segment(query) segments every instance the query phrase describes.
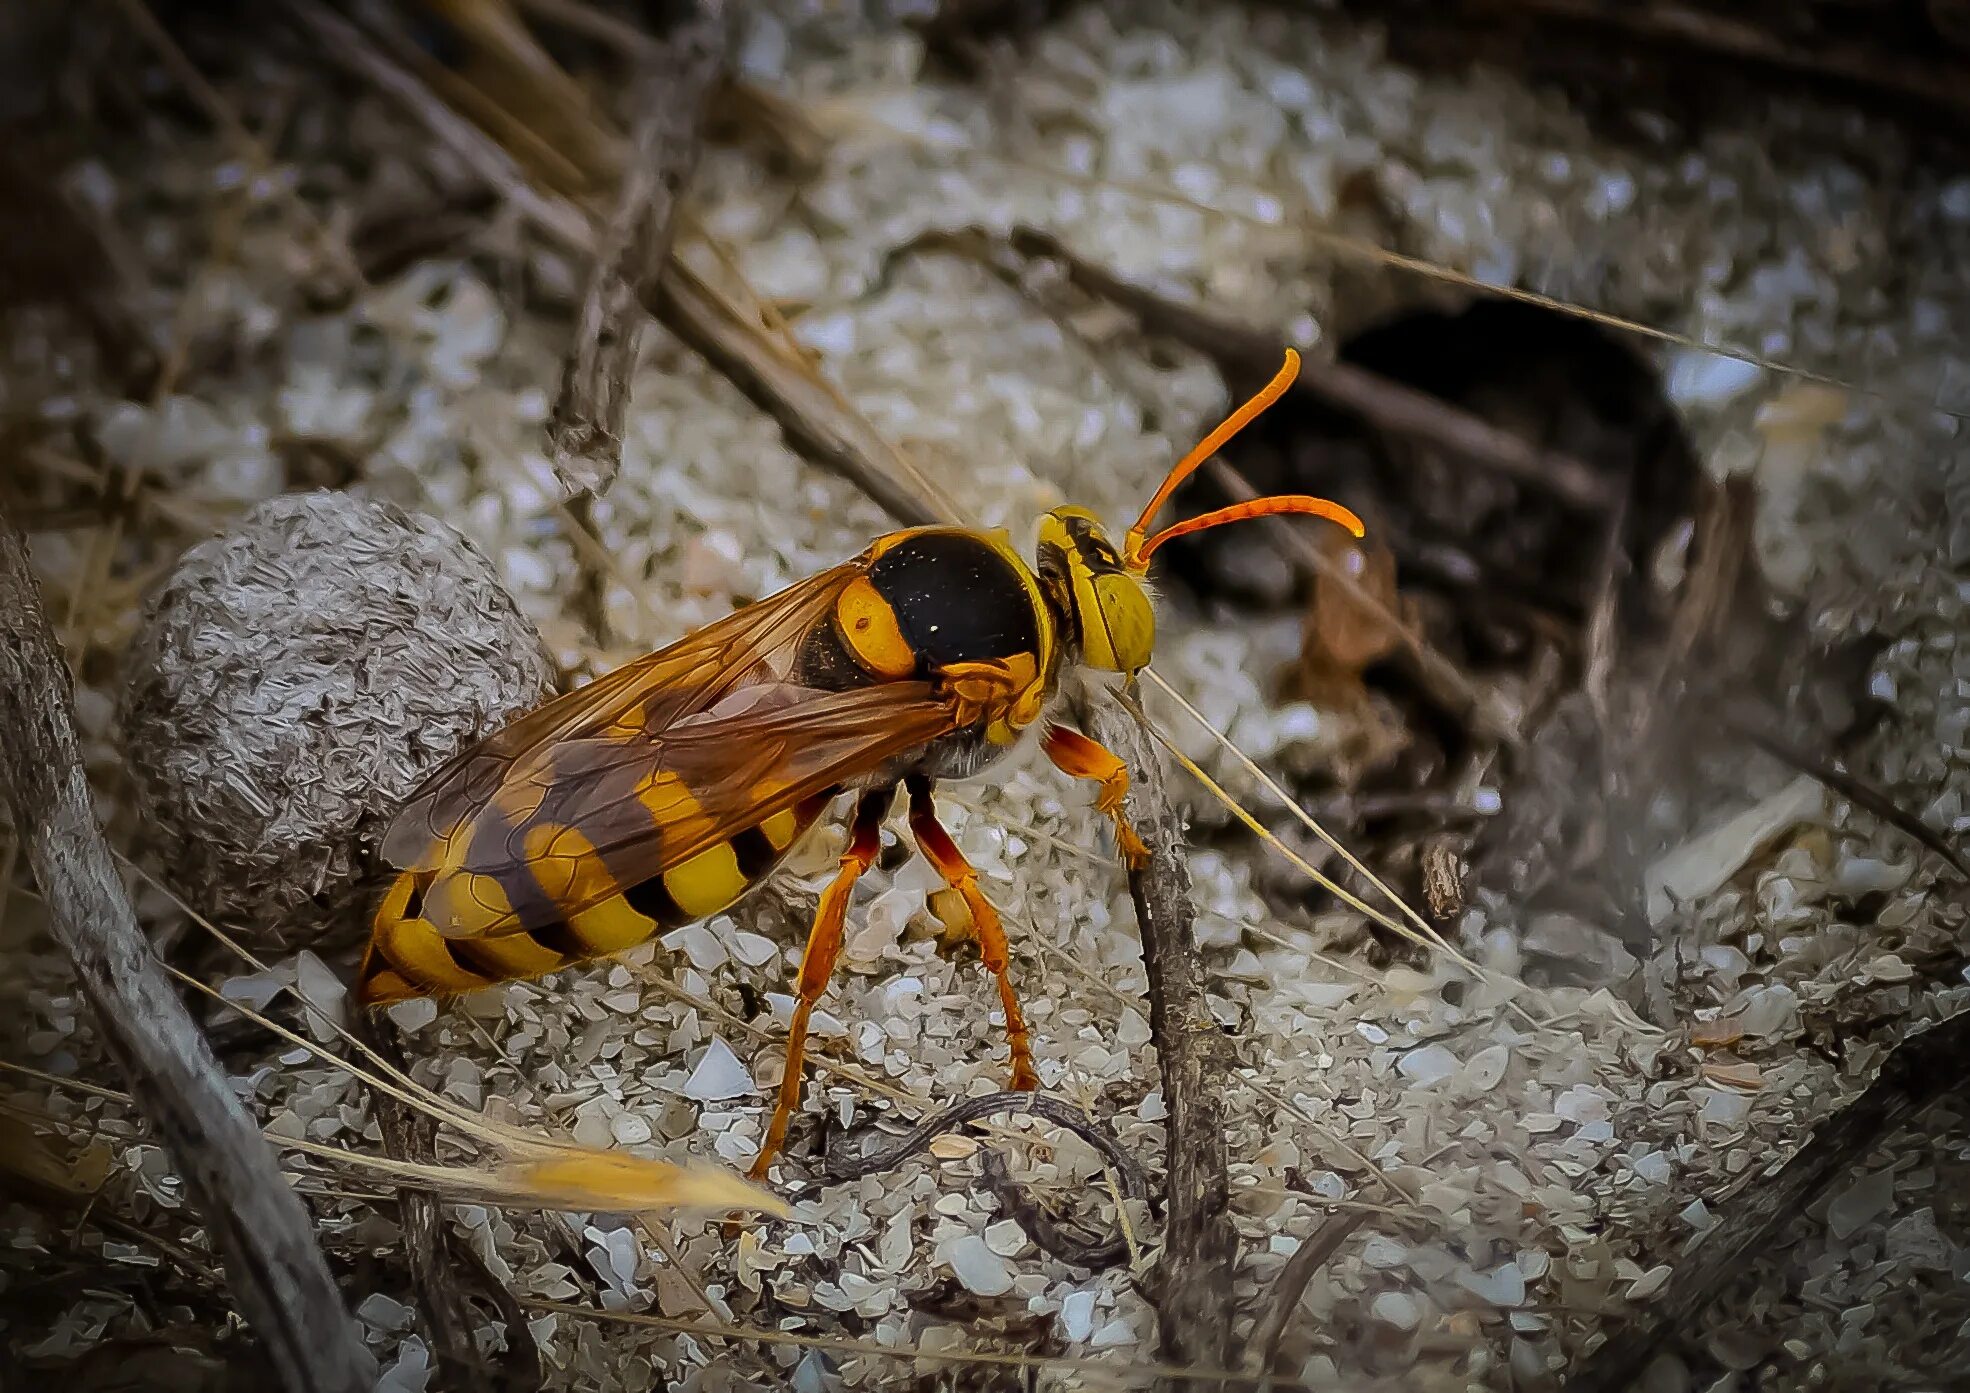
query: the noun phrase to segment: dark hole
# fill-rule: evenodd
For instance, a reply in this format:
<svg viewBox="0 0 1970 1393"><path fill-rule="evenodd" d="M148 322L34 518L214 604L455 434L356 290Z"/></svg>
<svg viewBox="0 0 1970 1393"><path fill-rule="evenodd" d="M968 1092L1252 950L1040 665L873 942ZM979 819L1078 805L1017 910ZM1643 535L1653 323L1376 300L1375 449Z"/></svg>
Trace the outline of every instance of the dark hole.
<svg viewBox="0 0 1970 1393"><path fill-rule="evenodd" d="M1584 515L1549 492L1476 462L1379 429L1355 414L1298 392L1279 404L1227 451L1227 459L1259 492L1308 492L1335 498L1357 511L1396 554L1402 583L1466 599L1481 588L1487 603L1459 605L1463 641L1472 659L1511 661L1525 649L1525 626L1543 615L1576 626L1585 619L1605 555L1602 517ZM1446 401L1537 446L1573 456L1627 494L1623 549L1640 567L1658 542L1692 509L1699 480L1698 461L1648 359L1593 323L1515 300L1489 299L1458 311L1420 310L1374 326L1343 344L1340 360ZM1248 527L1198 533L1164 548L1168 571L1198 594L1269 605L1288 603L1304 590L1275 548L1255 547ZM1181 490L1172 516L1183 516L1231 501L1208 469ZM1646 598L1638 575L1624 589L1630 602ZM1232 384L1242 395L1257 381Z"/></svg>

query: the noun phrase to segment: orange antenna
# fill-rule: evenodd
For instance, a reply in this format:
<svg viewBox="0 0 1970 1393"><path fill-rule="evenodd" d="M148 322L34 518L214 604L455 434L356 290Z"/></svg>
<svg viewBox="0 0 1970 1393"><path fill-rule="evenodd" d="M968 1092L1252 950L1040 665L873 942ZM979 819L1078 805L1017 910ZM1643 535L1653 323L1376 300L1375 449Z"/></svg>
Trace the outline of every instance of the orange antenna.
<svg viewBox="0 0 1970 1393"><path fill-rule="evenodd" d="M1365 535L1365 529L1356 515L1335 502L1303 495L1280 495L1248 500L1189 519L1147 536L1148 525L1178 487L1261 413L1277 401L1297 378L1301 359L1296 351L1288 347L1282 368L1261 390L1230 415L1172 469L1125 538L1124 559L1130 569L1143 572L1153 551L1170 539L1230 522L1272 515L1299 514L1324 517L1345 526L1357 539Z"/></svg>

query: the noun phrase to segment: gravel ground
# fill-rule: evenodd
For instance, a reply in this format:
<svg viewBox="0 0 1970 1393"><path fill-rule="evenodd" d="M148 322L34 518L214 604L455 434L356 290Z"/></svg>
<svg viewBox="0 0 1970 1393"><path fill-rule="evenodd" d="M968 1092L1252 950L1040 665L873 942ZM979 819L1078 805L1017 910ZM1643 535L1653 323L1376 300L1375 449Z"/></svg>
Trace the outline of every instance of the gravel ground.
<svg viewBox="0 0 1970 1393"><path fill-rule="evenodd" d="M1119 272L1291 334L1314 350L1442 284L1330 241L1333 229L1485 282L1523 288L1863 385L1845 389L1668 343L1650 345L1709 471L1755 477L1759 565L1818 635L1889 638L1870 687L1894 712L1869 749L1874 774L1941 831L1962 831L1970 667L1956 647L1970 594L1940 563L1970 556L1952 409L1968 409L1970 188L1912 170L1892 130L1775 104L1758 126L1683 140L1646 112L1619 144L1502 72L1420 75L1385 62L1376 30L1333 18L1156 5L1079 8L983 85L923 80L914 37L784 4L756 16L743 58L752 77L799 103L830 138L825 169L797 189L739 150L712 151L695 186L696 216L854 402L987 522L1026 537L1039 510L1068 497L1122 521L1226 400L1215 373L1186 354L1152 356L1096 318L1068 331L978 269L944 257L884 258L925 229L1033 222ZM1282 918L1253 887L1259 851L1193 853L1199 931L1240 1067L1226 1082L1244 1330L1269 1309L1272 1277L1333 1212L1366 1220L1314 1277L1284 1348L1312 1387L1544 1387L1612 1313L1657 1291L1732 1184L1778 1160L1833 1103L1864 1084L1902 1022L1948 1014L1970 990L1925 968L1961 937L1961 902L1892 830L1755 766L1734 805L1703 809L1686 848L1707 893L1663 915L1657 964L1678 1028L1647 1026L1605 986L1516 988L1358 960L1341 917ZM215 137L159 117L145 143L72 168L72 187L106 207L157 285L153 314L237 345L155 404L115 400L80 359L50 367L38 322L22 321L0 397L9 412L85 423L108 463L150 471L149 524L111 548L89 528L39 532L35 555L84 661L78 699L112 830L140 847L114 740L114 659L175 551L295 483L296 447L352 462L355 492L433 514L472 538L567 669L603 669L858 550L887 520L849 485L806 466L738 394L661 333L637 376L621 476L594 515L610 557L607 651L592 646L571 605L577 568L540 446L578 271L494 225L471 258L425 260L323 313L297 291L318 241L282 190L361 214L417 183L423 142L375 101L293 90L274 173L253 175ZM877 1387L950 1373L871 1349L1045 1348L1041 1388L1112 1387L1096 1371L1153 1357L1154 1314L1127 1266L1095 1276L1040 1256L979 1185L979 1149L954 1141L879 1179L800 1189L796 1221L728 1239L715 1222L669 1223L670 1257L629 1217L457 1211L465 1237L520 1297L824 1337L820 1347L756 1344L544 1313L532 1321L557 1387ZM764 1125L796 947L782 902L813 893L839 842L805 846L783 891L614 964L493 991L453 1009L399 1007L423 1081L460 1102L592 1143L747 1162ZM1970 1333L1970 1143L1946 1110L1883 1150L1756 1266L1699 1343L1758 1388L1933 1386ZM1160 1158L1163 1118L1132 912L1101 818L1033 752L952 793L949 822L1009 922L1044 1085L1104 1116L1133 1155ZM818 1035L828 1062L808 1106L848 1126L1002 1085L988 978L937 952L931 873L914 862L867 875ZM1314 763L1346 733L1312 707L1267 708L1262 683L1296 645L1296 620L1227 625L1169 613L1157 668L1257 759ZM93 1070L96 1046L59 964L27 949L39 906L20 888L6 902L12 1057L58 1074ZM231 1060L273 1131L374 1148L360 1088L294 1051ZM159 1221L179 1203L166 1161L113 1105L60 1093L48 1108L98 1129L109 1204ZM422 1388L429 1360L393 1273L357 1297L391 1390ZM140 1322L124 1293L80 1296L49 1330L8 1332L39 1355L73 1352ZM1079 1143L1001 1139L1016 1175L1046 1195L1086 1190L1099 1168ZM1458 925L1465 949L1509 983L1537 925L1483 900ZM278 978L338 997L327 948L229 972L228 992L264 1001ZM0 1281L14 1287L71 1237L48 1217L11 1209ZM328 1242L387 1247L393 1210L327 1195L314 1202ZM1165 713L1178 742L1239 793L1251 787L1201 733ZM270 66L228 90L258 120L280 75ZM140 900L172 944L196 937L149 891ZM1828 1030L1851 1038L1838 1064L1808 1046ZM144 1248L105 1242L112 1263L157 1263ZM1695 1386L1667 1360L1646 1387ZM1760 805L1769 836L1725 820Z"/></svg>

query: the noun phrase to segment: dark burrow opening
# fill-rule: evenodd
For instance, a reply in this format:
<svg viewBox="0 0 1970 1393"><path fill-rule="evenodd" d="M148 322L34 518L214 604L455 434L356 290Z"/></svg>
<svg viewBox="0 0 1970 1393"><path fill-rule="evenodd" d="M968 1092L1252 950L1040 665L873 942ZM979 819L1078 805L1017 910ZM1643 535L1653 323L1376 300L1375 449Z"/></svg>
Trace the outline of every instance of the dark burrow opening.
<svg viewBox="0 0 1970 1393"><path fill-rule="evenodd" d="M1554 488L1367 420L1308 389L1292 392L1227 450L1224 461L1255 490L1331 496L1363 516L1369 536L1358 544L1337 529L1300 524L1302 541L1255 539L1256 528L1211 530L1169 545L1165 572L1177 593L1230 623L1291 609L1302 615L1302 652L1275 680L1274 700L1308 699L1355 731L1340 754L1296 775L1292 791L1413 902L1434 902L1447 925L1480 889L1498 891L1523 910L1563 908L1642 936L1642 865L1681 834L1698 796L1672 807L1664 788L1697 778L1683 717L1693 696L1754 689L1782 651L1749 558L1749 492L1710 481L1649 354L1593 322L1526 302L1488 297L1462 307L1417 309L1372 325L1341 345L1338 360L1434 397L1539 447L1575 459L1608 485L1604 504L1570 503ZM1231 502L1227 485L1208 468L1177 499L1176 516ZM1317 906L1331 901L1285 874L1266 888ZM1253 365L1222 363L1235 396L1258 386Z"/></svg>

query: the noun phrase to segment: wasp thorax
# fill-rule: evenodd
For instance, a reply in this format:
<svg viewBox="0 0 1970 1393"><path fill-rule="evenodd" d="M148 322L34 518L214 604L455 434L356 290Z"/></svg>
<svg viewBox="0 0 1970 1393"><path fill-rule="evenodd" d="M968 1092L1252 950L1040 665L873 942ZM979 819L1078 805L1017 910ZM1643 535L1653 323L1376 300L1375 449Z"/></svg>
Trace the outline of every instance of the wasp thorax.
<svg viewBox="0 0 1970 1393"><path fill-rule="evenodd" d="M1039 573L1077 647L1081 661L1093 668L1133 674L1149 664L1155 638L1155 616L1148 592L1090 512L1076 507L1061 507L1046 514L1040 523L1037 553Z"/></svg>

